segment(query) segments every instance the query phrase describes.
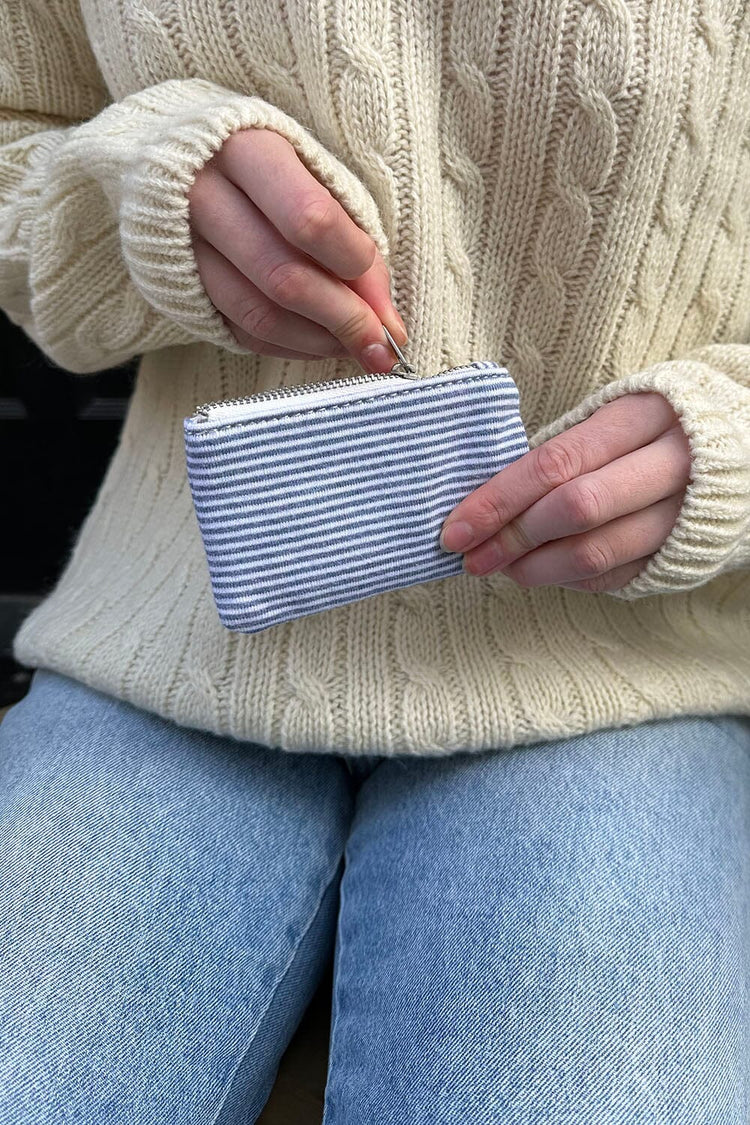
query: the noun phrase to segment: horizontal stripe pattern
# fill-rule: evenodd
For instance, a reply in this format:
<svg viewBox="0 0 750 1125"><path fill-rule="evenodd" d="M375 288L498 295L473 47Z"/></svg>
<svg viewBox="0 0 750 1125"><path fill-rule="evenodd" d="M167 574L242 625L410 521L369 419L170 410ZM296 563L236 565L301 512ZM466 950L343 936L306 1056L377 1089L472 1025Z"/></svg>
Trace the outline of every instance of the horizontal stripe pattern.
<svg viewBox="0 0 750 1125"><path fill-rule="evenodd" d="M441 376L412 382L407 390L356 399L356 387L351 399L306 411L303 395L290 397L287 411L273 416L214 424L184 419L187 472L219 617L228 630L253 633L279 623L395 589L460 574L463 556L439 549L441 523L461 499L529 450L520 411L518 390L507 369L488 361L478 361Z"/></svg>

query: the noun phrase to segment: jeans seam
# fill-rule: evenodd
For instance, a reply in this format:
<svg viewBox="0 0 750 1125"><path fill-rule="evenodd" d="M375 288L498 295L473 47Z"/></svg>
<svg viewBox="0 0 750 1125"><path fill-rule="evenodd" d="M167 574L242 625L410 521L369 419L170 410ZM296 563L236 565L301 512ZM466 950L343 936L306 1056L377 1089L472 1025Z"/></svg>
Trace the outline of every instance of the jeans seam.
<svg viewBox="0 0 750 1125"><path fill-rule="evenodd" d="M316 905L293 947L291 954L282 972L272 990L265 1005L259 1015L252 1033L244 1045L223 1092L218 1106L208 1125L217 1125L235 1078L247 1054L254 1042L265 1017L270 1008L277 993L294 963L299 949L310 928L319 914L324 898L335 879L341 863L340 858L336 863L333 872L324 884Z"/></svg>

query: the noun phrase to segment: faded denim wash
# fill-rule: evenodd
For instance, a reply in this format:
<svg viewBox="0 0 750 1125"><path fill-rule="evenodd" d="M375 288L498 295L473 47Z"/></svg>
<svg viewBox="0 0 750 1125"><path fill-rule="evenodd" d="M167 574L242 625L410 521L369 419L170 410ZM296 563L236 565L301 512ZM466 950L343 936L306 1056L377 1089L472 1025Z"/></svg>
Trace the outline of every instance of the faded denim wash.
<svg viewBox="0 0 750 1125"><path fill-rule="evenodd" d="M750 1119L748 971L750 952L750 719L684 717L509 749L444 757L343 759L337 755L294 754L184 728L48 670L38 669L27 695L0 724L0 1123L8 1125L253 1125L269 1094L281 1056L332 955L336 958L325 1125L743 1125Z"/></svg>

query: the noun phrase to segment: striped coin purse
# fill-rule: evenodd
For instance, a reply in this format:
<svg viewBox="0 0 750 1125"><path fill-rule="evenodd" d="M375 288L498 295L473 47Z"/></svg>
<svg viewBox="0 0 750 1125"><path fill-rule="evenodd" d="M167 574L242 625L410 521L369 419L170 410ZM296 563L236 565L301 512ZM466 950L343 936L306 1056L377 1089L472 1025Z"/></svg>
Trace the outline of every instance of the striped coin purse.
<svg viewBox="0 0 750 1125"><path fill-rule="evenodd" d="M462 554L445 552L439 545L440 528L451 510L472 491L529 450L516 385L506 368L490 361L477 361L421 378L409 364L398 362L391 371L280 388L229 401L205 404L184 421L187 473L218 615L227 630L250 633L395 589L462 574Z"/></svg>

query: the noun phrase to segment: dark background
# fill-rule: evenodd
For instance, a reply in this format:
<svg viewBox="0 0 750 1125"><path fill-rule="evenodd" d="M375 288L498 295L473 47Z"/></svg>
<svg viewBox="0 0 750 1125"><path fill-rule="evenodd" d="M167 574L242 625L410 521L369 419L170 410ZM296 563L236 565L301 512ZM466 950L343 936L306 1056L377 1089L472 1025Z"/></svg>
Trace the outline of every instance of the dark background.
<svg viewBox="0 0 750 1125"><path fill-rule="evenodd" d="M23 618L53 586L70 554L78 530L90 508L117 443L127 404L133 387L136 363L93 375L73 374L52 365L21 329L0 313L0 330L3 360L0 366L0 474L5 548L0 554L0 707L15 702L26 693L32 672L12 660L11 641Z"/></svg>

